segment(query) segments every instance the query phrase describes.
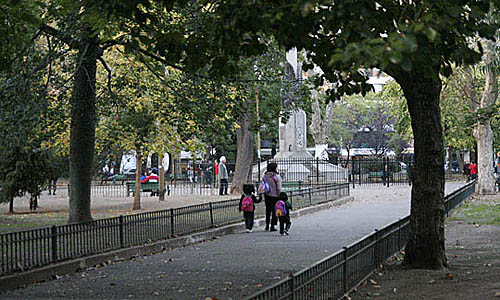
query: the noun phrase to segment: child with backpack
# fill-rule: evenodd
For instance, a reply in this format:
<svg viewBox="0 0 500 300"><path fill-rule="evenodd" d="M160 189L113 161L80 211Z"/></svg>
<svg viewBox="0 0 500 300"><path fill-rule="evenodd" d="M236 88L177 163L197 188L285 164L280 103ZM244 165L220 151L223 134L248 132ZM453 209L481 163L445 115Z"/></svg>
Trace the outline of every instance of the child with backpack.
<svg viewBox="0 0 500 300"><path fill-rule="evenodd" d="M254 185L250 184L243 184L243 193L240 199L239 206L239 211L243 213L245 222L246 232L248 233L252 232L254 220L255 203L259 203L255 195L255 189Z"/></svg>
<svg viewBox="0 0 500 300"><path fill-rule="evenodd" d="M289 230L291 226L290 215L290 211L292 207L291 203L288 201L288 197L286 192L281 192L279 195L279 199L276 203L275 208L275 214L279 221L280 230L280 234L282 235L284 234L288 235L289 234Z"/></svg>

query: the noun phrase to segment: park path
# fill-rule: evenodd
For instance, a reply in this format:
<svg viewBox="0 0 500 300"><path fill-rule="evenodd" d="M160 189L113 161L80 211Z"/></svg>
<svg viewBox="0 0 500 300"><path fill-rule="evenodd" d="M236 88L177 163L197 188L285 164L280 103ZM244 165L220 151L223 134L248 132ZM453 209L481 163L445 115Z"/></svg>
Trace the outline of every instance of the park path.
<svg viewBox="0 0 500 300"><path fill-rule="evenodd" d="M86 271L47 282L31 285L25 288L0 294L1 299L136 299L204 299L208 298L227 299L241 299L285 278L290 274L304 268L368 234L375 228L379 228L409 213L410 188L406 186L388 187L357 187L351 190L354 201L312 214L293 219L290 236L281 236L275 232L265 232L262 227L255 228L253 233L241 233L224 236L217 239L185 247L170 250L151 256L140 257L98 268L90 269ZM446 194L460 187L463 183L446 183Z"/></svg>

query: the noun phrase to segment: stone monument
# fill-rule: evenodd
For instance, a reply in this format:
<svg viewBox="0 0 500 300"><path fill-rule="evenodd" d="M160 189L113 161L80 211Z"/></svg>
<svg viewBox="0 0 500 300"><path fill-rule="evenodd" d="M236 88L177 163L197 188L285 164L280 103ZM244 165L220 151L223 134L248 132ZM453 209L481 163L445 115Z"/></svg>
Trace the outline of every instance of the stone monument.
<svg viewBox="0 0 500 300"><path fill-rule="evenodd" d="M279 125L279 150L273 158L278 164L278 170L284 181L299 181L304 183L334 181L338 182L342 180L347 181L347 170L339 166L336 166L324 161L318 162L314 158L307 150L307 136L306 115L304 111L295 107L297 100L302 78L302 70L297 58L297 49L293 48L286 53L286 57L285 76L283 76L283 87L281 91L282 109L289 112L289 116L285 124L280 116ZM267 164L260 163L260 171L257 165L253 168L252 172L260 178L265 171Z"/></svg>
<svg viewBox="0 0 500 300"><path fill-rule="evenodd" d="M307 143L307 136L306 115L304 111L294 107L297 99L302 77L302 70L300 65L297 60L297 49L292 47L286 54L285 76L283 76L283 80L286 85L281 91L282 105L283 109L290 111L289 118L285 124L280 116L279 123L279 151L274 158L280 159L285 158L312 158L312 155L308 153L306 149Z"/></svg>

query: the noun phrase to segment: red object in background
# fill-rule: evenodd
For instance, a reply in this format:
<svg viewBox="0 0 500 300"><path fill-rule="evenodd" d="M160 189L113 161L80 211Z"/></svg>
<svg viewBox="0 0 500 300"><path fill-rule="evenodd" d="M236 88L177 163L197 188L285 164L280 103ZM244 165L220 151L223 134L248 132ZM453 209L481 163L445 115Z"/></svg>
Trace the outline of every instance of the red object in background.
<svg viewBox="0 0 500 300"><path fill-rule="evenodd" d="M470 174L473 175L478 173L478 169L477 164L473 163L469 165Z"/></svg>
<svg viewBox="0 0 500 300"><path fill-rule="evenodd" d="M219 173L219 171L218 166L219 166L217 162L215 162L214 165L215 171L215 175L218 175Z"/></svg>
<svg viewBox="0 0 500 300"><path fill-rule="evenodd" d="M152 181L155 180L157 182L159 179L160 178L156 175L150 175L148 176L142 180L141 179L141 183L146 183L150 181L151 179Z"/></svg>

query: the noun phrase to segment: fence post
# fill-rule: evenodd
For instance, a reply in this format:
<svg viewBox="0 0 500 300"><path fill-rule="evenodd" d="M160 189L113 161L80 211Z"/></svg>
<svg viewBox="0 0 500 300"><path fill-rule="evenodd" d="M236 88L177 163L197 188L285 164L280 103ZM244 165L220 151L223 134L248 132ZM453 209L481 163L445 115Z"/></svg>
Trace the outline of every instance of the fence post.
<svg viewBox="0 0 500 300"><path fill-rule="evenodd" d="M57 226L55 225L53 225L51 229L51 233L52 251L52 262L57 262L58 259L57 254Z"/></svg>
<svg viewBox="0 0 500 300"><path fill-rule="evenodd" d="M354 160L351 160L351 168L350 172L348 168L349 168L348 163L346 165L347 168L349 173L348 176L349 174L349 179L352 181L353 189L355 188L354 170Z"/></svg>
<svg viewBox="0 0 500 300"><path fill-rule="evenodd" d="M390 161L388 157L386 161L387 167L387 187L391 187L390 186L391 177L394 175L390 173L392 172L391 171L389 167L390 165Z"/></svg>
<svg viewBox="0 0 500 300"><path fill-rule="evenodd" d="M358 162L358 171L359 185L361 185L361 180L362 182L361 177L362 173L361 168L361 159L359 159Z"/></svg>
<svg viewBox="0 0 500 300"><path fill-rule="evenodd" d="M171 236L173 237L175 233L174 226L174 209L172 208L170 209L171 225Z"/></svg>
<svg viewBox="0 0 500 300"><path fill-rule="evenodd" d="M343 294L346 295L348 291L347 276L347 249L348 249L347 247L343 247L343 270L343 276L342 280L343 286Z"/></svg>
<svg viewBox="0 0 500 300"><path fill-rule="evenodd" d="M374 254L374 266L376 270L379 262L380 251L379 246L379 230L377 229L375 229L375 237Z"/></svg>
<svg viewBox="0 0 500 300"><path fill-rule="evenodd" d="M399 219L398 224L398 251L401 250L402 246L401 248L401 227L402 219Z"/></svg>
<svg viewBox="0 0 500 300"><path fill-rule="evenodd" d="M70 184L67 185L68 193L68 197L70 197Z"/></svg>
<svg viewBox="0 0 500 300"><path fill-rule="evenodd" d="M211 227L214 227L214 222L213 209L212 202L209 202L210 217L211 223Z"/></svg>
<svg viewBox="0 0 500 300"><path fill-rule="evenodd" d="M309 200L310 204L309 204L311 207L312 203L312 198L311 187L309 187L308 191L309 189Z"/></svg>
<svg viewBox="0 0 500 300"><path fill-rule="evenodd" d="M294 300L295 299L294 286L294 276L295 275L291 274L289 276L289 287L291 296L292 297L288 298Z"/></svg>
<svg viewBox="0 0 500 300"><path fill-rule="evenodd" d="M317 182L315 183L319 184L319 157L316 157L316 170Z"/></svg>
<svg viewBox="0 0 500 300"><path fill-rule="evenodd" d="M123 215L120 215L119 218L119 227L120 233L119 231L120 247L123 248L124 248L124 226Z"/></svg>

